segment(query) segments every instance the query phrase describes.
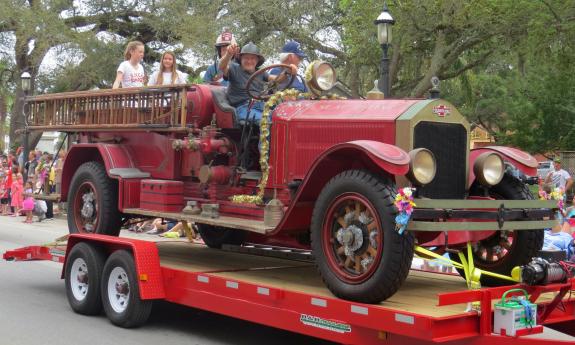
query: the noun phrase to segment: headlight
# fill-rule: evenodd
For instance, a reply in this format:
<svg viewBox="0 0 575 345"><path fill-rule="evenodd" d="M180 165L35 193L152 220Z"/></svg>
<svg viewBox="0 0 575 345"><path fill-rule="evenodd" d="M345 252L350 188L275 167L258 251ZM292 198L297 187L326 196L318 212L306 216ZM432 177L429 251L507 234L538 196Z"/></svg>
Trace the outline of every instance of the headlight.
<svg viewBox="0 0 575 345"><path fill-rule="evenodd" d="M311 78L309 82L311 88L320 91L328 91L334 86L337 81L336 72L334 68L329 63L320 61L315 61L310 65L311 73Z"/></svg>
<svg viewBox="0 0 575 345"><path fill-rule="evenodd" d="M474 164L474 172L476 177L482 185L492 186L498 184L504 176L505 168L504 163L500 156L494 153L485 152L480 155L476 160Z"/></svg>
<svg viewBox="0 0 575 345"><path fill-rule="evenodd" d="M433 154L430 150L423 148L419 148L413 150L409 152L410 160L410 168L409 172L407 176L411 182L417 185L425 185L430 183L434 179L436 172L436 163L435 158Z"/></svg>

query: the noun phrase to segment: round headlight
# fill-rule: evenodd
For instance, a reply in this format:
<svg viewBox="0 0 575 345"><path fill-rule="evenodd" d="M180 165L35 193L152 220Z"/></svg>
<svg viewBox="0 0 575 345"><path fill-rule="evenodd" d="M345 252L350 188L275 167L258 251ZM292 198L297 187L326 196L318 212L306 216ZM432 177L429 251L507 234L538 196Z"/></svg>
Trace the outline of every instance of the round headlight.
<svg viewBox="0 0 575 345"><path fill-rule="evenodd" d="M430 183L434 179L436 172L436 163L435 158L433 154L430 150L423 148L419 148L413 150L409 152L410 160L410 168L408 176L411 182L417 185L425 185Z"/></svg>
<svg viewBox="0 0 575 345"><path fill-rule="evenodd" d="M500 156L494 153L485 152L480 155L476 160L474 164L474 172L476 177L481 184L491 186L498 184L504 176L505 168L504 163Z"/></svg>
<svg viewBox="0 0 575 345"><path fill-rule="evenodd" d="M310 66L311 70L311 78L309 81L311 88L321 91L328 91L334 86L337 81L336 72L334 68L329 63L320 61L316 61Z"/></svg>

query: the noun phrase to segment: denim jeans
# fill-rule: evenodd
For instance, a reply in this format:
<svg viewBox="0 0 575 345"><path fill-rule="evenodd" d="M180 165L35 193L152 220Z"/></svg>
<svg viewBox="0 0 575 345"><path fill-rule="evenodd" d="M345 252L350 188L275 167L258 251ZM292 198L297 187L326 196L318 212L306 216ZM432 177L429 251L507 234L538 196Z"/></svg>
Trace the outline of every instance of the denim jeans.
<svg viewBox="0 0 575 345"><path fill-rule="evenodd" d="M261 101L255 101L252 105L249 114L249 120L254 122L254 124L259 125L261 120L264 106L264 103ZM250 102L248 101L236 107L236 111L237 119L240 124L245 124L248 119L248 110Z"/></svg>

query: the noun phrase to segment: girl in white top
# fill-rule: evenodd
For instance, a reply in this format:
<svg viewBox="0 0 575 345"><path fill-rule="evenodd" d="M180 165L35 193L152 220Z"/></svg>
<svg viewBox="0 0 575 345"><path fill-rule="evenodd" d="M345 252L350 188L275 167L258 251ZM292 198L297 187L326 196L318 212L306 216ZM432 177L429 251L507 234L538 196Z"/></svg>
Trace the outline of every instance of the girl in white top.
<svg viewBox="0 0 575 345"><path fill-rule="evenodd" d="M140 63L144 56L144 44L139 41L133 41L128 43L124 55L126 60L120 64L117 70L117 75L113 85L113 89L119 88L121 83L121 88L138 87L142 87L145 83L145 72L143 67Z"/></svg>
<svg viewBox="0 0 575 345"><path fill-rule="evenodd" d="M148 85L160 85L181 84L185 84L186 80L185 75L181 72L177 70L177 65L174 52L167 51L162 55L161 59L160 70L155 72L151 75L150 80Z"/></svg>

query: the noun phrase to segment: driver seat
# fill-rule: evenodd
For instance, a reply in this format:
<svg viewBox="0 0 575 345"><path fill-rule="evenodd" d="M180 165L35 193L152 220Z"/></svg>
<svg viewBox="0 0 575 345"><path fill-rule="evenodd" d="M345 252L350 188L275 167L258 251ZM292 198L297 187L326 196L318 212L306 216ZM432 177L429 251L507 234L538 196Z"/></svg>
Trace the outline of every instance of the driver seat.
<svg viewBox="0 0 575 345"><path fill-rule="evenodd" d="M220 87L215 88L211 88L212 98L215 106L214 108L216 115L216 125L220 128L241 128L236 115L235 108L229 104L226 93L226 88Z"/></svg>

